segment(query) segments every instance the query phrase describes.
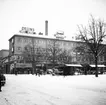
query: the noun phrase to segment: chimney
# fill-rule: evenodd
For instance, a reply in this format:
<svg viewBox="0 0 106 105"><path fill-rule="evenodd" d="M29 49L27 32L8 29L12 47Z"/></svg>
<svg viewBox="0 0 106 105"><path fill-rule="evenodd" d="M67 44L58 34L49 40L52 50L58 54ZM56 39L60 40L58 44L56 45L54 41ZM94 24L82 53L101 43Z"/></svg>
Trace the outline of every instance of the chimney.
<svg viewBox="0 0 106 105"><path fill-rule="evenodd" d="M45 35L48 35L48 21L46 19L45 24Z"/></svg>

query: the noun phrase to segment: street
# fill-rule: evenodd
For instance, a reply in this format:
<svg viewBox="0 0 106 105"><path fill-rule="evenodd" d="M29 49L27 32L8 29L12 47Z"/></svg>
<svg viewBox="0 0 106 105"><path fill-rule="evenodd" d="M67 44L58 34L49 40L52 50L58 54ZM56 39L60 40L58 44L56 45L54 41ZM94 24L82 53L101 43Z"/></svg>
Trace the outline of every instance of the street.
<svg viewBox="0 0 106 105"><path fill-rule="evenodd" d="M2 92L0 92L0 105L106 105L106 75L99 75L99 77L97 78L93 75L86 76L82 75L78 76L66 76L68 77L61 76L57 76L45 75L38 77L40 76L31 75L27 75L23 74L25 75L5 75L6 77L6 83L4 87L2 87Z"/></svg>

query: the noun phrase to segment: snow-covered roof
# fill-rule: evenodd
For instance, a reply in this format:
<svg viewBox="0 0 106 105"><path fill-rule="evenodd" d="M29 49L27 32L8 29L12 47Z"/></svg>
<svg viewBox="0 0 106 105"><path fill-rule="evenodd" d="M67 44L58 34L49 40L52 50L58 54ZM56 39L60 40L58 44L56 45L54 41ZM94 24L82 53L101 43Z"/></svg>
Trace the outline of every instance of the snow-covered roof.
<svg viewBox="0 0 106 105"><path fill-rule="evenodd" d="M82 67L82 65L78 64L64 64L67 66L78 67Z"/></svg>
<svg viewBox="0 0 106 105"><path fill-rule="evenodd" d="M97 65L97 67L106 67L105 65ZM95 65L90 65L91 67L95 67Z"/></svg>

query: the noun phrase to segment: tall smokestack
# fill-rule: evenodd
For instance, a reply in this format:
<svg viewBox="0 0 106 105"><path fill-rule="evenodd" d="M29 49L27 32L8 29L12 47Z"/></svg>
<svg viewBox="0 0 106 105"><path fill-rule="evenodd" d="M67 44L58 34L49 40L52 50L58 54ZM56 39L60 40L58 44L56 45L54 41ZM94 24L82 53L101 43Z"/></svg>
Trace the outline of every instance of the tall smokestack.
<svg viewBox="0 0 106 105"><path fill-rule="evenodd" d="M46 19L45 24L45 35L48 35L48 21Z"/></svg>

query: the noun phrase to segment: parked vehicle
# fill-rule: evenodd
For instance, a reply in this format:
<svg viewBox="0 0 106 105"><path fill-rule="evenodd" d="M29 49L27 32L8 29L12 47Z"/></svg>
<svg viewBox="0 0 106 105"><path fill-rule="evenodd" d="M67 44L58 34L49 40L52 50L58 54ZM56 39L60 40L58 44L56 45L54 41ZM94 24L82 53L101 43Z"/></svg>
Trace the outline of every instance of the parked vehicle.
<svg viewBox="0 0 106 105"><path fill-rule="evenodd" d="M51 69L47 69L47 74L52 74L53 72L53 70Z"/></svg>
<svg viewBox="0 0 106 105"><path fill-rule="evenodd" d="M57 75L62 75L63 73L63 71L58 69L54 69L54 73Z"/></svg>
<svg viewBox="0 0 106 105"><path fill-rule="evenodd" d="M2 74L0 74L1 78L1 86L4 86L6 82L6 77Z"/></svg>

